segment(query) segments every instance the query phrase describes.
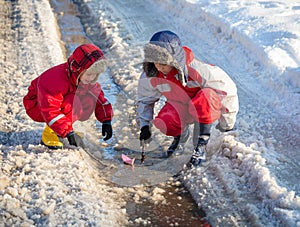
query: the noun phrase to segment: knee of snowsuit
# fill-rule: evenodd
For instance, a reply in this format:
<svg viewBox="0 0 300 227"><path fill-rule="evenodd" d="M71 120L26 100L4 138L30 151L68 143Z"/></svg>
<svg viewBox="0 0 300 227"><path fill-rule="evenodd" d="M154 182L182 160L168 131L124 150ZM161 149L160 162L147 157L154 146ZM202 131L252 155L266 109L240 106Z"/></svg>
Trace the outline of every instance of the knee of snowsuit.
<svg viewBox="0 0 300 227"><path fill-rule="evenodd" d="M31 99L29 103L28 101L26 107L24 103L24 105L26 110L27 115L33 120L37 122L45 122L44 118L41 113L37 100L34 101L32 100Z"/></svg>
<svg viewBox="0 0 300 227"><path fill-rule="evenodd" d="M208 88L204 88L198 92L194 98L192 98L188 104L184 104L179 102L167 102L165 106L163 107L155 118L153 124L163 133L169 136L176 136L180 135L183 131L186 125L195 122L206 124L210 124L220 118L222 105L221 100L217 93L213 90Z"/></svg>
<svg viewBox="0 0 300 227"><path fill-rule="evenodd" d="M183 130L186 123L187 118L186 120L187 105L177 102L167 102L155 118L153 122L154 125L163 133L169 136L177 136L181 134Z"/></svg>

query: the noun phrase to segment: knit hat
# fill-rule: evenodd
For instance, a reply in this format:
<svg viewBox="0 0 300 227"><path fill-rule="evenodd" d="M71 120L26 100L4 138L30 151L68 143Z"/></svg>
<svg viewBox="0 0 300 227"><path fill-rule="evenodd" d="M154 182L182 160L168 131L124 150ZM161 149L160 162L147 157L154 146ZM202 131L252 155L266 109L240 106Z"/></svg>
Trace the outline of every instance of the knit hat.
<svg viewBox="0 0 300 227"><path fill-rule="evenodd" d="M150 40L150 42L144 46L144 60L143 67L145 72L147 76L151 77L156 76L157 70L154 65L154 63L164 64L169 65L175 67L178 71L179 79L183 85L187 82L185 74L186 74L185 63L185 54L180 41L179 37L174 33L170 31L161 31L154 34Z"/></svg>
<svg viewBox="0 0 300 227"><path fill-rule="evenodd" d="M107 66L107 61L103 53L100 49L100 48L96 46L93 44L83 44L75 49L73 53L68 59L68 66L69 74L71 77L74 75L76 80L77 80L79 75L85 70L86 70L91 73L99 74L98 76L105 71ZM94 79L97 81L98 77Z"/></svg>

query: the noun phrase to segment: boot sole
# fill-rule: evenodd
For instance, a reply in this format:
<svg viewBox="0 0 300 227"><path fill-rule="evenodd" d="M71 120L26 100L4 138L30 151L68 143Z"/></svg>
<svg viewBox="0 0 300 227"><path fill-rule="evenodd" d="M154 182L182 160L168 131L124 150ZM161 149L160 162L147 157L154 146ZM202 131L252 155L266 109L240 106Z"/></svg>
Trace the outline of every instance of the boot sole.
<svg viewBox="0 0 300 227"><path fill-rule="evenodd" d="M54 150L61 149L64 147L62 146L52 146L46 145L41 139L41 144L45 146L50 149Z"/></svg>

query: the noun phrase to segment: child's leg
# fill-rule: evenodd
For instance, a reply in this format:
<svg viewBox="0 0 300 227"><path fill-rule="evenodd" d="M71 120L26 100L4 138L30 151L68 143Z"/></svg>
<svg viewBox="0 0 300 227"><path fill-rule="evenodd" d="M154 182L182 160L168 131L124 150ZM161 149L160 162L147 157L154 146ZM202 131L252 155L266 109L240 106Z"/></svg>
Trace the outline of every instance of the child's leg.
<svg viewBox="0 0 300 227"><path fill-rule="evenodd" d="M26 101L26 105L24 105L26 110L27 115L33 120L37 122L45 122L40 110L37 99L33 99L35 100Z"/></svg>
<svg viewBox="0 0 300 227"><path fill-rule="evenodd" d="M171 103L169 102L165 104L165 105L160 111L154 120L153 123L161 132L169 136L177 136L181 135L187 123L186 124L187 106L180 103Z"/></svg>

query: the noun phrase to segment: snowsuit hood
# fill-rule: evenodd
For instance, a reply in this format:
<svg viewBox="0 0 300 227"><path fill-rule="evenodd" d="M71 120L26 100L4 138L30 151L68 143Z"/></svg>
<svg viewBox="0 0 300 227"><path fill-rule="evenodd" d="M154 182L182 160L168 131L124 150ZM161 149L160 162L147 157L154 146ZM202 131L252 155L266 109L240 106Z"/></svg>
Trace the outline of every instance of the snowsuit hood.
<svg viewBox="0 0 300 227"><path fill-rule="evenodd" d="M180 82L184 85L187 80L187 74L184 49L183 50L180 38L174 33L170 31L161 31L154 34L150 40L150 42L145 45L144 50L144 56L143 67L144 71L148 77L155 77L157 74L157 70L153 63L166 64L174 67L178 70L179 78Z"/></svg>
<svg viewBox="0 0 300 227"><path fill-rule="evenodd" d="M98 79L99 75L105 71L107 66L107 61L103 53L100 49L100 48L92 44L83 44L75 49L71 56L69 57L67 61L68 67L68 74L75 84L77 84L79 77L79 76L82 72L86 70L91 73L98 74L98 75L93 82L95 83Z"/></svg>

